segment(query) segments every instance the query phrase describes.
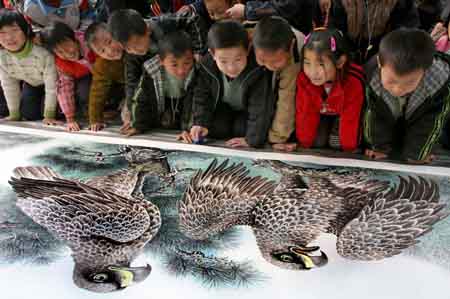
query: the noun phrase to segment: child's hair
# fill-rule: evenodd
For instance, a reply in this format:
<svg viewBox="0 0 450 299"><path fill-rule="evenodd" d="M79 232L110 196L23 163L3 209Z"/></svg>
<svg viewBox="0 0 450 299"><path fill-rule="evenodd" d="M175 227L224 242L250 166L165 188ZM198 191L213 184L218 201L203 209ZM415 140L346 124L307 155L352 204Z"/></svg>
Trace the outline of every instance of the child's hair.
<svg viewBox="0 0 450 299"><path fill-rule="evenodd" d="M17 24L25 35L27 39L29 39L33 38L33 33L31 27L26 20L23 15L15 11L3 8L1 9L0 10L0 29L4 27L5 26L10 26L16 24Z"/></svg>
<svg viewBox="0 0 450 299"><path fill-rule="evenodd" d="M162 60L169 54L175 55L175 58L179 58L183 56L187 51L192 51L192 42L189 34L184 31L175 31L177 32L172 32L164 36L158 44L159 55Z"/></svg>
<svg viewBox="0 0 450 299"><path fill-rule="evenodd" d="M416 29L402 28L388 33L382 40L380 44L378 56L379 62L382 67L386 64L392 67L397 75L404 75L420 69L427 70L432 64L435 51L435 46L429 34L422 30Z"/></svg>
<svg viewBox="0 0 450 299"><path fill-rule="evenodd" d="M97 31L102 30L108 31L108 29L106 23L100 22L92 22L87 28L84 35L85 41L88 47L92 50L92 44L95 42L96 36Z"/></svg>
<svg viewBox="0 0 450 299"><path fill-rule="evenodd" d="M289 51L293 40L295 36L289 23L284 19L278 16L270 16L266 17L259 21L255 28L253 35L253 44L255 48L263 49L271 51L276 51L280 49L287 51Z"/></svg>
<svg viewBox="0 0 450 299"><path fill-rule="evenodd" d="M340 80L345 79L348 72L348 67L350 63L349 50L347 41L343 33L336 29L332 29L321 27L319 27L306 36L304 41L304 45L301 51L301 65L303 69L304 55L306 50L312 51L316 53L319 57L325 56L331 59L334 65L337 66L338 60L344 55L348 56L343 67L340 70L339 68L337 73Z"/></svg>
<svg viewBox="0 0 450 299"><path fill-rule="evenodd" d="M57 45L65 41L69 40L76 41L75 32L71 27L66 24L62 22L56 21L51 24L44 29L41 33L42 42L49 51L53 52Z"/></svg>
<svg viewBox="0 0 450 299"><path fill-rule="evenodd" d="M247 50L249 46L249 39L248 34L244 27L241 23L234 21L228 20L220 21L213 24L208 33L208 48L212 50L216 49L225 48L242 47Z"/></svg>
<svg viewBox="0 0 450 299"><path fill-rule="evenodd" d="M123 44L127 43L132 36L141 36L145 34L147 29L147 25L144 20L140 13L134 10L130 9L120 9L112 13L108 20L108 29L114 39Z"/></svg>

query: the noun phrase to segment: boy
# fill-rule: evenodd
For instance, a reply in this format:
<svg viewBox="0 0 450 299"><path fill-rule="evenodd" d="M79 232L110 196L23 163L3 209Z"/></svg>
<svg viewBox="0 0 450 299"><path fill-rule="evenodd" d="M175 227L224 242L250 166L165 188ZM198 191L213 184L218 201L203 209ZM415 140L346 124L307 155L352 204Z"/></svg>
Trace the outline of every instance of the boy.
<svg viewBox="0 0 450 299"><path fill-rule="evenodd" d="M92 66L95 61L95 54L87 48L84 39L84 34L81 32L75 32L67 24L60 22L55 22L44 29L40 35L44 45L55 54L55 61L58 75L57 88L57 97L59 105L66 118L67 126L67 131L79 131L80 127L76 119L76 114L83 119L84 113L87 109L89 88L90 88Z"/></svg>
<svg viewBox="0 0 450 299"><path fill-rule="evenodd" d="M273 91L271 87L272 73L257 65L253 52L250 48L248 35L243 25L234 21L222 21L214 24L208 34L208 41L209 53L201 60L200 69L194 93L193 119L195 123L190 132L192 141L201 143L204 137L209 136L220 139L231 138L226 142L226 146L237 147L262 147L265 143L273 112Z"/></svg>
<svg viewBox="0 0 450 299"><path fill-rule="evenodd" d="M131 119L130 126L123 129L123 133L129 136L140 133L152 128L179 129L181 128L184 132L180 135L179 139L189 141L189 134L185 131L190 129L192 122L191 117L192 111L193 84L195 77L195 64L190 37L186 32L181 31L170 33L162 38L159 43L159 54L146 61L144 65L145 72L140 81L135 94L131 99Z"/></svg>
<svg viewBox="0 0 450 299"><path fill-rule="evenodd" d="M143 71L142 66L145 61L157 54L158 50L158 42L165 34L179 30L184 30L188 32L192 39L193 51L196 56L200 55L204 52L205 44L203 40L204 33L198 23L199 18L188 13L176 15L166 15L152 18L149 20L144 20L138 12L130 9L122 9L114 12L110 17L108 23L108 28L112 35L113 39L121 43L126 53L125 60L126 103L129 105L135 93ZM125 124L121 131L125 134L129 134L130 124Z"/></svg>
<svg viewBox="0 0 450 299"><path fill-rule="evenodd" d="M300 58L303 45L304 37L302 33L292 28L287 21L280 17L272 16L262 19L256 26L253 36L253 43L256 59L259 64L274 72L274 81L276 97L276 108L274 117L268 137L269 143L273 144L274 149L290 151L295 150L295 144L288 144L286 143L293 132L295 128L295 120L296 82L297 76L301 68Z"/></svg>
<svg viewBox="0 0 450 299"><path fill-rule="evenodd" d="M56 95L56 83L57 77L54 59L53 55L43 48L32 43L32 31L30 26L22 15L16 12L5 9L0 9L0 45L4 48L0 50L0 79L6 100L9 112L8 120L20 121L23 118L27 120L36 120L43 119L44 124L55 124L59 123L55 119L57 102ZM21 89L21 81L23 81L22 90Z"/></svg>
<svg viewBox="0 0 450 299"><path fill-rule="evenodd" d="M399 29L390 33L383 38L378 55L378 67L370 78L367 90L367 109L365 114L364 133L368 148L365 153L369 157L377 159L395 156L397 151L401 158L411 163L428 163L432 160L431 152L441 133L450 109L450 94L449 90L450 78L450 57L446 55L435 51L432 39L426 32L415 29Z"/></svg>
<svg viewBox="0 0 450 299"><path fill-rule="evenodd" d="M121 102L124 91L124 75L123 50L121 44L114 40L108 30L105 23L95 22L88 27L85 33L85 39L88 47L94 51L98 56L92 69L92 80L89 95L89 109L88 107L90 131L100 131L105 127L104 112L106 103L113 98L114 102ZM129 117L124 109L124 122L129 122Z"/></svg>

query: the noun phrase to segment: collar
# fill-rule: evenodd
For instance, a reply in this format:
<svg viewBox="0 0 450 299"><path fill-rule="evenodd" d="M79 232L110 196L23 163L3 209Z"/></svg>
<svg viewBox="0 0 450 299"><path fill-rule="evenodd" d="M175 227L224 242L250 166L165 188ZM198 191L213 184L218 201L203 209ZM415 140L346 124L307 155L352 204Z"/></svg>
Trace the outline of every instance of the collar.
<svg viewBox="0 0 450 299"><path fill-rule="evenodd" d="M33 44L31 40L29 39L28 39L25 44L23 48L18 52L9 52L11 53L19 59L22 59L27 57L31 52L33 48Z"/></svg>

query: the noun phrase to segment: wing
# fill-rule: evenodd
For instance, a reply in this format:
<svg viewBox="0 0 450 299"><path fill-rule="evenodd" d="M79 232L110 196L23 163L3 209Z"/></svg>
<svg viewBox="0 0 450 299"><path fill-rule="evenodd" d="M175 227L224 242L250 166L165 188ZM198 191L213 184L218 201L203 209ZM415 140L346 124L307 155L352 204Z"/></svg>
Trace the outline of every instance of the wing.
<svg viewBox="0 0 450 299"><path fill-rule="evenodd" d="M194 175L186 189L183 199L178 203L179 223L181 231L188 236L195 239L204 239L230 227L234 225L243 224L250 224L252 220L251 213L257 202L273 192L275 186L274 182L262 177L250 177L248 169L241 163L228 166L228 159L219 165L216 158L203 173L201 169Z"/></svg>
<svg viewBox="0 0 450 299"><path fill-rule="evenodd" d="M37 179L53 181L56 178L63 178L62 176L49 167L39 166L33 166L31 167L18 167L13 170L13 177L18 178L24 178Z"/></svg>
<svg viewBox="0 0 450 299"><path fill-rule="evenodd" d="M410 176L408 179L402 178L396 189L392 188L385 194L381 193L367 204L355 219L349 222L344 228L337 240L337 250L340 255L349 259L368 260L378 260L398 254L404 249L419 242L417 238L430 231L435 223L448 216L448 212L444 211L445 204L439 204L439 190L437 184L420 177L416 179Z"/></svg>
<svg viewBox="0 0 450 299"><path fill-rule="evenodd" d="M95 177L85 181L85 185L86 184L92 187L108 191L121 196L126 197L131 197L135 189L139 179L139 170L121 170L106 176L101 176Z"/></svg>
<svg viewBox="0 0 450 299"><path fill-rule="evenodd" d="M143 205L138 201L121 197L111 192L101 190L78 182L62 179L56 179L52 181L23 178L12 178L10 182L18 196L17 204L25 214L60 238L76 245L83 238L97 237L110 239L119 242L126 242L136 239L149 229L154 229L155 223L159 229L160 219L159 211L149 203Z"/></svg>

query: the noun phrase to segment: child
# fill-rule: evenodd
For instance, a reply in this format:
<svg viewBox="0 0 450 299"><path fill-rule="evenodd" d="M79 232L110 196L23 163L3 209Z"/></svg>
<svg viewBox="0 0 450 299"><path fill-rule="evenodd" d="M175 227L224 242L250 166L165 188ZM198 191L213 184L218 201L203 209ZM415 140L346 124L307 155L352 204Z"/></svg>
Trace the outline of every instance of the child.
<svg viewBox="0 0 450 299"><path fill-rule="evenodd" d="M41 34L41 38L44 44L49 50L55 54L55 61L58 75L57 88L57 97L59 105L66 118L68 131L79 131L80 127L75 116L84 117L84 112L87 111L88 99L91 77L92 66L95 61L95 54L87 48L84 39L84 34L78 31L74 32L67 24L60 22L55 22L44 29Z"/></svg>
<svg viewBox="0 0 450 299"><path fill-rule="evenodd" d="M189 141L189 135L186 131L190 129L192 122L191 117L192 111L193 84L195 77L195 65L190 37L186 32L180 31L170 33L162 38L159 43L159 54L146 61L144 65L145 72L140 81L135 94L131 100L131 122L129 127L123 129L123 133L129 136L141 133L151 128L180 129L185 131L179 136L179 139Z"/></svg>
<svg viewBox="0 0 450 299"><path fill-rule="evenodd" d="M256 26L253 36L253 43L256 59L259 64L274 72L274 80L277 96L275 114L268 137L268 141L272 144L274 149L290 151L295 148L295 144L286 144L286 143L295 129L295 107L296 85L296 79L301 67L300 60L304 37L302 33L292 28L287 21L280 17L273 16L262 19Z"/></svg>
<svg viewBox="0 0 450 299"><path fill-rule="evenodd" d="M177 15L166 15L152 18L146 22L138 12L130 9L122 9L114 12L109 19L108 24L108 28L112 35L113 39L121 43L127 54L125 57L125 64L126 100L128 108L137 90L137 86L143 73L143 63L158 53L158 42L165 34L179 30L184 30L188 32L191 37L194 55L201 55L205 50L205 42L202 40L204 35L198 22L199 18L188 13ZM125 134L129 134L130 123L123 125L121 132Z"/></svg>
<svg viewBox="0 0 450 299"><path fill-rule="evenodd" d="M364 121L364 133L368 148L364 154L375 159L398 156L402 159L412 163L428 163L432 160L431 152L441 134L450 110L450 95L449 91L450 77L450 57L435 50L432 39L426 32L415 29L399 29L390 33L383 38L378 55L378 66L371 76L367 90L367 108Z"/></svg>
<svg viewBox="0 0 450 299"><path fill-rule="evenodd" d="M113 40L111 35L108 30L105 23L94 22L87 29L85 33L85 39L88 47L94 51L97 56L95 63L92 70L92 80L89 95L89 118L90 130L95 131L102 130L105 126L105 120L104 115L106 103L115 104L121 101L124 96L124 83L125 77L124 73L123 52L122 46L117 41ZM124 122L129 123L128 109L123 109Z"/></svg>
<svg viewBox="0 0 450 299"><path fill-rule="evenodd" d="M435 44L436 48L437 51L446 52L450 51L450 23L448 23L446 33L441 36L436 42Z"/></svg>
<svg viewBox="0 0 450 299"><path fill-rule="evenodd" d="M202 60L200 64L200 71L194 93L193 119L195 124L191 129L190 134L193 142L201 143L206 136L221 139L233 137L226 142L226 146L237 147L259 147L264 146L272 117L274 104L273 93L271 86L272 73L257 65L253 52L249 47L249 41L247 33L242 24L232 21L222 21L214 24L208 34L208 41L209 53Z"/></svg>
<svg viewBox="0 0 450 299"><path fill-rule="evenodd" d="M360 138L360 115L364 100L364 88L362 68L350 62L344 37L340 31L332 29L318 28L306 37L302 58L302 69L297 79L296 118L296 134L300 146L304 148L316 147L320 148L328 146L332 148L351 152L357 149Z"/></svg>
<svg viewBox="0 0 450 299"><path fill-rule="evenodd" d="M44 124L57 124L55 118L57 102L56 97L56 82L57 78L55 64L53 55L43 48L32 43L32 31L29 25L21 14L5 9L0 9L0 45L4 48L0 50L0 77L1 83L7 103L10 116L6 119L18 121L23 118L27 120L38 120L43 118ZM22 92L20 81L23 81ZM42 106L44 106L44 111L42 114Z"/></svg>

